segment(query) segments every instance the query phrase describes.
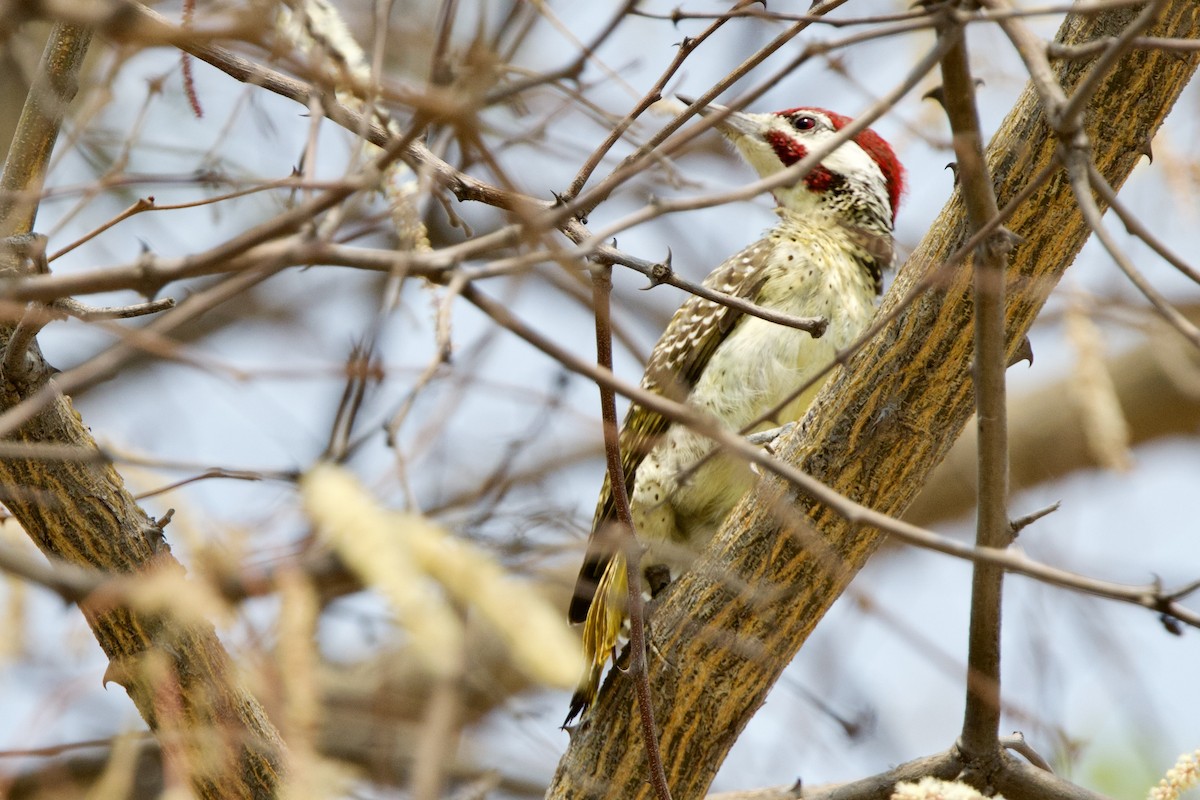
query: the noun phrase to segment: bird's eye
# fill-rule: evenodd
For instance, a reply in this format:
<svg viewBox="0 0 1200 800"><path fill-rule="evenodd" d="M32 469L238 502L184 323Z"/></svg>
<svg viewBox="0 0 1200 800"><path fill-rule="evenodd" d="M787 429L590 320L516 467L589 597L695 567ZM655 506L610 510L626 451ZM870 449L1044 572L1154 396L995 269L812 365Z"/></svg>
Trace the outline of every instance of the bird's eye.
<svg viewBox="0 0 1200 800"><path fill-rule="evenodd" d="M791 121L794 127L798 130L810 130L816 127L817 123L816 119L814 117L807 115L797 115L792 118Z"/></svg>

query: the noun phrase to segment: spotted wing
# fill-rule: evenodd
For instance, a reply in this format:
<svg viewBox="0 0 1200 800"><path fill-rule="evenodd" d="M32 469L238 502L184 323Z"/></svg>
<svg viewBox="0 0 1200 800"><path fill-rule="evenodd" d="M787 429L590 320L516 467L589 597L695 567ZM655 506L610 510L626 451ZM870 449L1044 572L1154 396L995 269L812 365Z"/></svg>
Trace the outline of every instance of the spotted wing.
<svg viewBox="0 0 1200 800"><path fill-rule="evenodd" d="M676 312L650 355L642 382L643 388L680 402L685 400L716 349L742 316L742 312L694 295L686 300ZM578 623L585 619L597 587L614 551L614 544L605 537L617 518L610 479L606 473L594 517L587 554L581 568L569 610L569 620ZM705 287L752 301L760 288L771 247L765 238L728 259L703 281ZM628 492L632 494L638 467L668 428L670 420L635 403L627 412L619 437L623 468Z"/></svg>

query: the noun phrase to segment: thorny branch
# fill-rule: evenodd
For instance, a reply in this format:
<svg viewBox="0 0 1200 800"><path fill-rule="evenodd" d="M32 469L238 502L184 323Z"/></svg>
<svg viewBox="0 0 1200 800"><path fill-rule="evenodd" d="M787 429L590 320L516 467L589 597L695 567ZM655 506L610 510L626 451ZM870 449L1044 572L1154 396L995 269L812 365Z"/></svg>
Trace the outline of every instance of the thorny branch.
<svg viewBox="0 0 1200 800"><path fill-rule="evenodd" d="M974 357L972 377L975 389L976 417L980 443L978 461L977 547L1004 548L1008 543L1007 497L1008 485L1007 418L1005 383L1006 354L1005 319L1005 276L1009 243L1006 231L1000 230L977 248L974 257ZM973 573L968 651L967 700L960 745L968 758L985 763L999 755L998 739L1001 708L1000 667L1001 606L1003 571L991 565L976 564ZM939 34L956 42L947 52L942 63L943 89L942 98L952 130L959 182L972 233L981 229L1000 213L986 161L963 27L947 25Z"/></svg>
<svg viewBox="0 0 1200 800"><path fill-rule="evenodd" d="M622 531L620 548L626 553L627 609L630 627L630 656L627 672L635 683L643 737L652 785L659 800L670 800L671 796L661 757L646 662L645 605L642 597L641 554L631 513L619 441L620 436L613 389L609 384L599 383L607 467L618 521ZM600 370L612 373L612 329L610 315L611 267L600 267L593 275L593 302L596 318L597 364Z"/></svg>

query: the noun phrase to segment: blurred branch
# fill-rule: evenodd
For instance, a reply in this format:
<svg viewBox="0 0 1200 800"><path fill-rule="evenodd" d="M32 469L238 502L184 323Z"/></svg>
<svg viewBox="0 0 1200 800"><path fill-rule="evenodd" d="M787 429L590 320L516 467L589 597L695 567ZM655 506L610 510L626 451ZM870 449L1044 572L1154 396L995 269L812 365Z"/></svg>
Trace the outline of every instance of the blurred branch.
<svg viewBox="0 0 1200 800"><path fill-rule="evenodd" d="M284 745L259 704L239 681L210 623L181 621L102 598L87 597L79 605L110 663L105 678L123 686L149 726L159 733L187 729L194 736L169 736L174 764L200 798L261 797L272 794L281 769ZM2 501L43 553L72 565L49 572L8 559L6 566L79 598L80 567L143 576L154 574L182 577L183 567L173 558L160 526L138 506L111 465L95 459L47 460L17 457L0 457L0 483L8 489ZM0 225L5 236L28 234L35 218L50 154L77 84L90 33L61 23L51 33L0 180ZM55 390L51 380L54 370L43 360L33 335L36 325L24 322L0 328L5 370L0 386L0 407L11 422L4 438L38 448L49 445L97 451L94 440L67 398ZM9 266L9 273L21 273L20 263Z"/></svg>
<svg viewBox="0 0 1200 800"><path fill-rule="evenodd" d="M80 72L91 40L91 29L60 22L53 27L25 101L14 137L6 156L0 180L0 239L32 232L52 151L67 110L77 91Z"/></svg>
<svg viewBox="0 0 1200 800"><path fill-rule="evenodd" d="M605 25L601 27L590 43L582 46L578 54L572 61L560 68L522 80L492 91L485 99L485 103L489 105L503 102L508 99L536 87L564 80L578 81L588 61L594 57L594 53L606 42L619 25L624 21L630 10L635 4L635 0L625 0L611 15ZM436 68L433 72L436 80L438 73Z"/></svg>
<svg viewBox="0 0 1200 800"><path fill-rule="evenodd" d="M1193 436L1200 427L1200 352L1161 325L1153 328L1145 343L1107 361L1106 371L1111 375L1124 419L1128 425L1131 446L1171 436ZM1072 376L1014 398L1009 412L1011 473L1011 490L1016 491L1049 482L1077 470L1102 466L1089 442L1089 436L1076 404L1062 401L1071 395ZM934 472L903 518L922 526L962 516L974 507L976 495L972 465L975 459L976 432L969 426ZM1189 319L1200 322L1200 305L1183 309Z"/></svg>

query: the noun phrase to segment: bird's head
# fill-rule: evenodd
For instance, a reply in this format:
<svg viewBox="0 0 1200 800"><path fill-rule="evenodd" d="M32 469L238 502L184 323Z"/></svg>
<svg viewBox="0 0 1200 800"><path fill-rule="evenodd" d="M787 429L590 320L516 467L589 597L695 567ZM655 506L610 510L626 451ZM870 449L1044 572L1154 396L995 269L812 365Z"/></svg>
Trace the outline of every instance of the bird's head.
<svg viewBox="0 0 1200 800"><path fill-rule="evenodd" d="M796 184L778 187L772 192L781 208L802 213L823 209L848 216L854 221L878 221L890 229L897 211L904 184L904 172L889 144L871 129L864 129L824 158L821 163ZM716 126L732 143L744 159L765 179L796 163L835 136L838 131L852 122L851 118L824 109L801 107L770 113L730 112ZM709 115L725 111L723 107L711 105L700 112Z"/></svg>

